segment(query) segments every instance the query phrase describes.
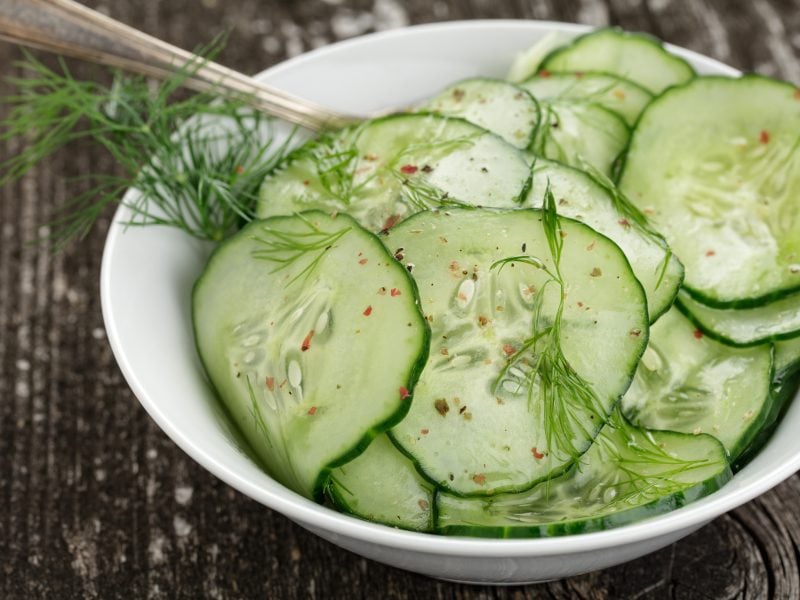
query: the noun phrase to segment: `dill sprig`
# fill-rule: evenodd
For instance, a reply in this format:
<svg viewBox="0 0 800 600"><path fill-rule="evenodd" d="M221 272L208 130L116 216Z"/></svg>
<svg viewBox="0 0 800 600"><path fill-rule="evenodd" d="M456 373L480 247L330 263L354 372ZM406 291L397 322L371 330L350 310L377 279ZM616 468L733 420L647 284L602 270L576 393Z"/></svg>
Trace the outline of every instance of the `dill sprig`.
<svg viewBox="0 0 800 600"><path fill-rule="evenodd" d="M273 226L267 226L261 227L263 235L253 235L252 239L258 243L259 247L251 253L254 258L266 260L275 264L270 273L276 273L293 265L296 261L310 253L313 254L308 263L287 285L292 283L302 277L307 277L311 274L327 251L332 248L335 243L351 230L351 227L344 227L333 232L325 231L302 215L297 216L306 227L305 231L282 231Z"/></svg>
<svg viewBox="0 0 800 600"><path fill-rule="evenodd" d="M531 324L531 335L509 358L493 384L495 394L506 375L513 366L525 374L529 406L533 403L536 391L544 406L544 420L545 438L549 451L564 450L574 459L578 458L586 448L576 447L576 438L590 439L594 433L586 430L582 422L587 416L597 426L604 421L605 414L596 395L589 384L570 364L564 355L561 343L562 321L566 298L565 285L559 268L564 241L556 208L556 202L548 182L542 213L542 223L554 267L549 269L544 261L534 256L522 255L505 258L495 262L491 267L501 269L509 263L525 264L541 270L548 275L548 279L537 291L533 300L534 306ZM559 287L559 304L552 318L546 318L542 313L545 291L550 283Z"/></svg>
<svg viewBox="0 0 800 600"><path fill-rule="evenodd" d="M243 98L222 97L212 92L177 97L177 91L189 76L222 48L219 41L200 51L202 57L154 87L149 79L113 72L112 84L77 80L61 58L55 71L27 52L18 64L25 76L9 79L17 91L3 100L12 109L0 128L0 140L19 138L27 141L21 152L0 164L0 186L20 178L32 167L61 148L85 139L104 147L118 165L117 174L88 176L89 188L56 210L50 237L56 248L85 236L106 207L120 203L125 190L136 189L125 201L133 215L127 225L164 225L176 227L197 238L220 242L240 224L253 218L260 183L284 155L290 141L276 142L271 119L247 107Z"/></svg>

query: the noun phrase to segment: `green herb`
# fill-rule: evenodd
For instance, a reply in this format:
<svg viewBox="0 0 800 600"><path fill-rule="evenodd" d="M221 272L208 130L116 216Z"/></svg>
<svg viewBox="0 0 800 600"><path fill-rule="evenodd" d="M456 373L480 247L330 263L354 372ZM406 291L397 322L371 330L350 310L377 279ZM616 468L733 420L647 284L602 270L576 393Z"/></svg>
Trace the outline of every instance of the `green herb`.
<svg viewBox="0 0 800 600"><path fill-rule="evenodd" d="M544 261L537 257L525 255L510 257L495 262L490 268L501 268L510 263L525 264L544 271L550 277L535 293L530 337L510 357L495 381L493 392L497 393L499 386L510 369L515 366L525 373L529 405L533 403L536 391L543 402L545 415L544 428L548 451L564 450L574 459L578 458L586 448L576 447L575 438L591 439L595 433L585 430L581 423L587 415L598 426L605 420L605 414L596 395L587 381L580 376L568 362L561 346L562 320L566 298L565 287L560 270L560 262L564 241L556 209L556 203L548 182L545 194L542 216L542 223L553 263L553 269L548 268ZM550 283L559 286L559 303L554 315L546 319L542 312L545 291Z"/></svg>
<svg viewBox="0 0 800 600"><path fill-rule="evenodd" d="M146 78L125 76L115 71L110 87L94 81L75 80L62 59L54 71L28 53L18 65L27 75L9 80L18 90L4 101L12 107L9 116L0 126L0 140L19 138L28 140L26 148L0 165L0 185L17 179L53 152L78 140L91 140L104 147L118 164L120 174L90 176L91 188L59 208L54 220L52 238L56 248L85 235L107 206L119 203L124 192L133 186L137 191L125 200L133 215L127 225L166 225L176 227L197 238L218 241L232 233L241 222L252 219L261 181L283 157L291 139L277 143L270 118L248 108L242 99L225 98L209 92L178 98L176 92L206 57L190 64L155 87ZM220 49L218 44L200 52L210 58Z"/></svg>
<svg viewBox="0 0 800 600"><path fill-rule="evenodd" d="M251 253L255 258L262 259L277 264L269 273L274 273L289 267L302 257L310 253L314 253L307 264L287 285L292 283L303 276L308 277L328 250L343 236L350 231L351 227L345 227L336 231L328 232L321 229L302 215L297 215L306 227L306 231L282 231L272 226L264 226L260 228L264 235L254 235L252 239L259 243L259 248Z"/></svg>

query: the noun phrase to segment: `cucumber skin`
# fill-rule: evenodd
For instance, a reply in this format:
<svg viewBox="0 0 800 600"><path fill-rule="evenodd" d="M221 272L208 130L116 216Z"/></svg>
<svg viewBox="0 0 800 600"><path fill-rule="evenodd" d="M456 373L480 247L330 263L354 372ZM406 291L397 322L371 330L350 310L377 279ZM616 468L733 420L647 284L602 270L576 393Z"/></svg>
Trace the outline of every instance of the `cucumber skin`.
<svg viewBox="0 0 800 600"><path fill-rule="evenodd" d="M502 527L464 526L460 525L437 527L436 532L443 535L509 539L522 538L539 538L581 534L597 532L625 525L674 510L708 495L716 491L730 480L733 474L728 466L724 471L687 490L668 495L648 504L607 516L573 521L568 520L535 526Z"/></svg>
<svg viewBox="0 0 800 600"><path fill-rule="evenodd" d="M617 158L617 163L613 171L614 182L619 186L625 171L628 155L639 124L643 118L653 107L673 93L678 92L698 80L745 81L757 80L794 90L798 89L793 84L757 73L745 73L737 78L721 75L698 75L693 79L681 84L670 87L660 94L656 95L641 114L632 128L630 137L626 146ZM723 309L744 308L756 308L784 298L800 291L800 282L794 286L780 289L758 296L740 299L723 301L709 296L688 286L681 287L695 300L710 307ZM794 334L784 334L779 336L767 337L748 345L754 345L768 341L775 341L800 336L800 330ZM723 337L713 335L709 332L709 336L728 344L743 347L744 345L735 343ZM680 300L675 303L680 306ZM688 311L683 312L689 316Z"/></svg>
<svg viewBox="0 0 800 600"><path fill-rule="evenodd" d="M599 28L576 37L567 44L554 49L544 57L534 72L539 73L542 69L546 70L546 64L552 59L562 52L569 50L581 43L583 39L593 35L605 32L615 33L622 36L630 38L634 38L643 43L650 44L673 58L675 63L682 63L693 76L686 83L698 75L693 67L684 59L669 52L664 46L663 42L659 39L645 32L628 32L619 27L613 26L608 26ZM638 85L657 97L664 92L653 91L637 81L631 80ZM594 72L627 78L616 73L603 71L592 71Z"/></svg>
<svg viewBox="0 0 800 600"><path fill-rule="evenodd" d="M322 468L314 484L312 495L315 502L324 503L326 485L332 470L348 462L363 452L374 438L383 433L401 421L409 411L413 398L414 388L428 359L430 345L431 331L420 307L419 292L415 281L400 264L396 262L377 235L361 227L355 220L346 217L357 227L374 238L384 249L391 265L397 264L399 269L403 271L408 279L415 296L415 304L419 320L422 325L421 351L417 359L411 366L408 373L406 388L409 393L408 399L400 404L396 412L383 421L368 429L353 447ZM197 324L194 311L192 311L192 330L197 356L204 370L206 381L227 415L231 415L227 405L208 375L209 371L202 357L202 353L197 345ZM207 266L222 249L230 243L232 238L229 238L214 248L206 263ZM191 304L193 305L198 288L205 274L205 268L193 285L191 296ZM323 211L310 210L295 214L302 216L312 216L316 214L327 216ZM278 216L250 222L256 224L269 220L280 220L292 217ZM231 425L246 439L246 437L232 418ZM269 469L264 468L263 461L259 460L258 464L269 474ZM251 442L248 447L253 448ZM243 232L246 227L238 232Z"/></svg>
<svg viewBox="0 0 800 600"><path fill-rule="evenodd" d="M774 335L770 335L748 342L737 342L726 337L708 328L698 319L693 314L681 301L680 296L675 299L675 306L705 335L717 341L730 346L742 348L755 346L770 342L793 339L800 336L800 330Z"/></svg>
<svg viewBox="0 0 800 600"><path fill-rule="evenodd" d="M769 411L763 415L759 429L750 441L748 446L742 450L740 455L734 461L732 465L733 472L737 472L749 463L760 451L769 440L777 427L781 422L800 386L800 359L799 359L773 375L771 394L771 405Z"/></svg>
<svg viewBox="0 0 800 600"><path fill-rule="evenodd" d="M433 532L435 529L435 524L438 520L438 504L436 500L438 493L438 487L425 478L416 460L409 456L407 452L396 442L390 431L385 431L386 435L397 451L410 460L417 473L423 477L431 486L430 520L426 532ZM368 522L379 523L396 529L400 529L410 531L419 531L410 528L406 528L394 523L381 520L368 519L359 515L351 509L344 497L339 494L336 486L332 485L327 488L327 497L330 501L337 509L354 517Z"/></svg>

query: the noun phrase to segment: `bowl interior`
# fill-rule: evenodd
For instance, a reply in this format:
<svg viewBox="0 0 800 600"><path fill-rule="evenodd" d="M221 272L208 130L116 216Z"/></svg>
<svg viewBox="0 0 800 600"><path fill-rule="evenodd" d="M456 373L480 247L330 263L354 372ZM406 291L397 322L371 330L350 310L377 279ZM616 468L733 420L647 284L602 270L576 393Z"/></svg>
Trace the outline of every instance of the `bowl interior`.
<svg viewBox="0 0 800 600"><path fill-rule="evenodd" d="M441 537L395 530L338 514L296 495L271 479L251 460L209 388L194 347L190 311L191 287L204 265L211 246L191 239L177 230L153 227L127 229L121 224L131 216L122 206L108 235L102 266L101 289L104 318L112 348L126 379L145 409L180 447L211 472L244 493L312 528L393 547L459 556L533 556L601 549L696 526L758 495L800 468L800 438L791 432L800 428L800 405L796 402L765 449L722 490L696 503L663 516L610 531L559 538L530 540L484 540ZM474 75L503 77L515 56L552 31L569 38L585 31L586 27L545 22L473 21L423 26L377 34L323 48L274 67L259 76L271 84L333 108L358 114L406 105L434 93L455 80ZM702 73L737 75L737 71L695 53L675 48Z"/></svg>

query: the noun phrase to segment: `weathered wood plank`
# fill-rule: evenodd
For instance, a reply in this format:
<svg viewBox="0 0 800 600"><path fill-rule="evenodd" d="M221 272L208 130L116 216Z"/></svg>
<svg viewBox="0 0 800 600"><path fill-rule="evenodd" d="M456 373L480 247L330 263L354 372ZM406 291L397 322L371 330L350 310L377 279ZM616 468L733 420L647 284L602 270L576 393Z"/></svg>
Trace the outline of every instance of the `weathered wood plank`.
<svg viewBox="0 0 800 600"><path fill-rule="evenodd" d="M55 256L23 242L36 236L52 210L80 189L64 178L94 172L112 172L115 166L97 148L83 147L53 158L30 173L21 183L0 190L0 535L0 598L310 598L668 598L800 597L797 556L800 545L800 478L796 476L767 494L667 549L614 568L545 585L499 589L463 586L430 580L362 559L325 542L222 484L184 455L149 419L125 385L104 338L97 285L107 217L85 241ZM800 15L795 2L746 2L671 0L488 1L484 0L333 0L309 2L238 0L162 0L145 3L121 0L90 3L133 25L188 48L199 46L223 30L234 30L220 61L249 73L287 57L349 36L407 24L466 18L550 18L647 31L745 69L774 74L800 82L798 56ZM2 44L0 62L3 74L12 73L13 50ZM13 140L0 149L5 156L18 150ZM90 67L78 66L79 73L93 73Z"/></svg>

